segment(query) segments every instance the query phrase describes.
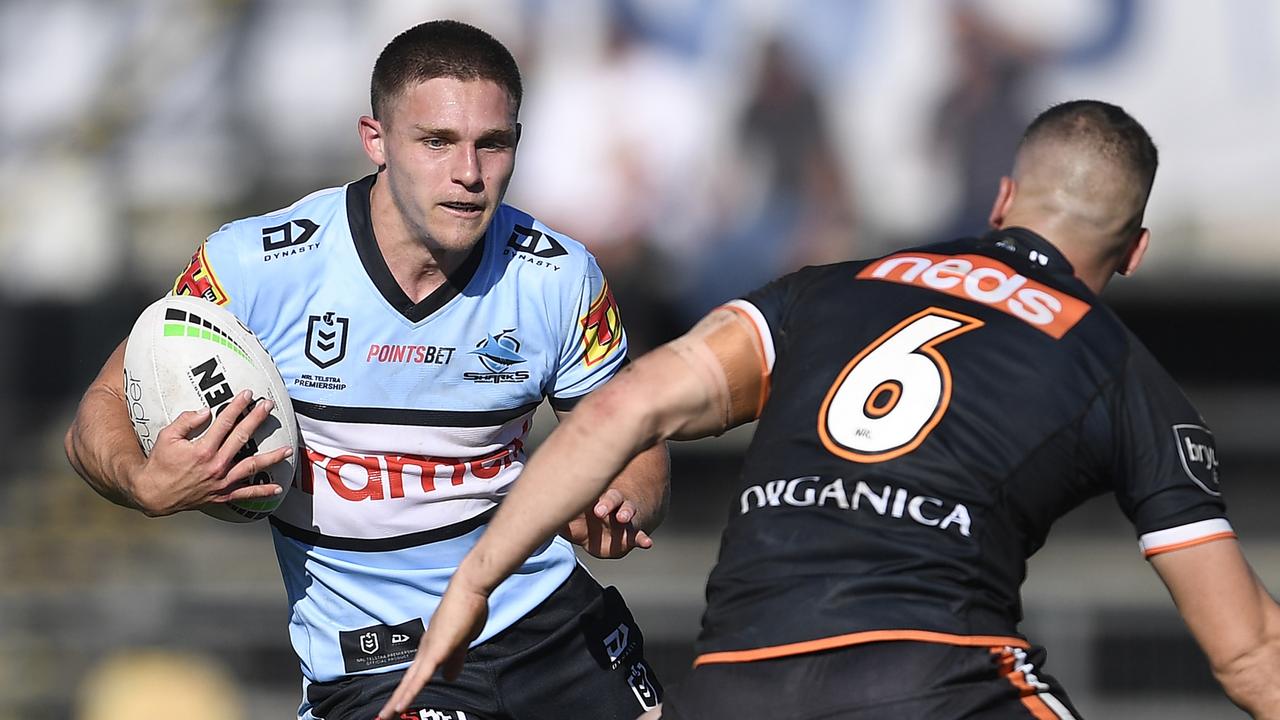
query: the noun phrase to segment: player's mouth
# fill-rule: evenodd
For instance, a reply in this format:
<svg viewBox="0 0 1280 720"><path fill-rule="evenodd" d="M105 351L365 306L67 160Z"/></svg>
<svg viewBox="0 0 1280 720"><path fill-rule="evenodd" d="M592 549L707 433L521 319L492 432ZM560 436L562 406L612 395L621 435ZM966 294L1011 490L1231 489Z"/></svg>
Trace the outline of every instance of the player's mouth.
<svg viewBox="0 0 1280 720"><path fill-rule="evenodd" d="M459 201L447 201L439 204L449 213L459 217L468 218L476 217L482 214L485 208L483 204L472 203Z"/></svg>

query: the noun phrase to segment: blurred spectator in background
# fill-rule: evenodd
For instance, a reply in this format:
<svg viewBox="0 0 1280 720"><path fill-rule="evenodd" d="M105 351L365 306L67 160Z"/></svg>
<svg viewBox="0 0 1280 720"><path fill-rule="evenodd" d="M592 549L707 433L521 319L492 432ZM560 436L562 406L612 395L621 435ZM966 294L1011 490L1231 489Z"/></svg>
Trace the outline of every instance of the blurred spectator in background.
<svg viewBox="0 0 1280 720"><path fill-rule="evenodd" d="M990 196L1009 164L1022 131L1034 115L1024 92L1035 52L1033 48L991 23L970 2L957 2L952 6L949 18L956 63L956 80L944 96L936 111L935 140L938 152L952 157L957 166L959 198L949 225L943 229L942 237L963 237L984 233L990 209Z"/></svg>
<svg viewBox="0 0 1280 720"><path fill-rule="evenodd" d="M679 333L669 307L677 280L668 261L670 251L704 236L710 210L705 203L718 136L715 106L704 101L696 70L688 56L643 40L631 14L613 4L596 8L604 24L599 37L581 37L543 48L541 73L532 80L523 122L527 130L522 140L520 166L510 194L515 205L539 208L547 223L584 242L596 256L623 311L633 352L639 354Z"/></svg>
<svg viewBox="0 0 1280 720"><path fill-rule="evenodd" d="M1034 107L1034 83L1041 71L1051 64L1059 67L1084 64L1106 58L1122 46L1131 33L1134 14L1134 0L1101 0L1101 21L1084 37L1066 39L1058 31L1047 37L1017 23L1011 1L953 0L947 11L955 65L954 80L935 109L934 136L935 153L949 158L956 164L958 198L950 219L941 230L941 236L964 237L986 232L991 197L1012 158L1020 132L1042 108ZM1061 18L1048 11L1038 24L1048 25Z"/></svg>
<svg viewBox="0 0 1280 720"><path fill-rule="evenodd" d="M687 324L722 302L799 266L848 258L853 252L855 220L851 192L828 125L826 104L813 79L795 59L788 45L777 37L769 37L761 47L759 66L737 125L737 148L730 152L730 164L723 180L731 193L732 212L726 217L723 233L700 255L685 310Z"/></svg>

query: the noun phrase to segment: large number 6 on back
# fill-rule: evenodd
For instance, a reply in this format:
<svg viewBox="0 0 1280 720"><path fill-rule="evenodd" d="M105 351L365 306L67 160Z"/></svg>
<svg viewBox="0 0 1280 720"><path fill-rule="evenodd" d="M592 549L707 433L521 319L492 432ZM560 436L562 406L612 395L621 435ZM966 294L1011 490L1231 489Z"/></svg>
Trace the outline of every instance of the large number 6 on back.
<svg viewBox="0 0 1280 720"><path fill-rule="evenodd" d="M887 460L914 450L934 428L948 408L951 395L951 373L949 365L936 347L944 342L983 325L981 320L937 307L930 307L904 320L873 342L849 362L828 391L818 417L819 434L825 447L834 454L856 462L869 463Z"/></svg>

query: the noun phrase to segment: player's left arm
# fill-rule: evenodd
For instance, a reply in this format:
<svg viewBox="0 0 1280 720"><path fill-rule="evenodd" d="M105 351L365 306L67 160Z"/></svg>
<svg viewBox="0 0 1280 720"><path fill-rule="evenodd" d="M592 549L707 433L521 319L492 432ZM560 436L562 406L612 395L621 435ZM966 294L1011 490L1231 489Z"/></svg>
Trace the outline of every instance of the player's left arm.
<svg viewBox="0 0 1280 720"><path fill-rule="evenodd" d="M595 501L569 521L559 534L597 557L607 559L621 558L635 548L647 549L654 545L650 535L664 519L669 503L670 463L666 443L660 442L633 458ZM559 420L563 423L570 413L566 411L555 411Z"/></svg>
<svg viewBox="0 0 1280 720"><path fill-rule="evenodd" d="M1208 658L1213 672L1231 700L1255 718L1280 718L1280 638L1280 608L1248 564L1235 539L1225 538L1156 555L1151 558L1152 565L1167 587L1181 615Z"/></svg>

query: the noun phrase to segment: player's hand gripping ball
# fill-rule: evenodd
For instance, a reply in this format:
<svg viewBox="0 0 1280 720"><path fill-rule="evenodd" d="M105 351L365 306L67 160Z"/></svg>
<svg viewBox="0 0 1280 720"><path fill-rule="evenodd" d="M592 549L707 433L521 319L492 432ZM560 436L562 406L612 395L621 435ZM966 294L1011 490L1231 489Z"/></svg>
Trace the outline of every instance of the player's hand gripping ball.
<svg viewBox="0 0 1280 720"><path fill-rule="evenodd" d="M250 389L255 400L273 400L274 409L236 456L236 460L283 447L294 449L292 456L259 472L248 481L252 484L275 483L282 492L269 498L205 504L201 511L220 520L243 523L258 520L271 514L281 503L292 482L297 462L298 433L295 415L282 378L273 361L254 334L230 312L206 300L191 296L167 296L148 306L138 318L128 338L124 361L124 391L132 424L144 452L149 455L159 432L184 411L209 408L215 418L241 390Z"/></svg>

